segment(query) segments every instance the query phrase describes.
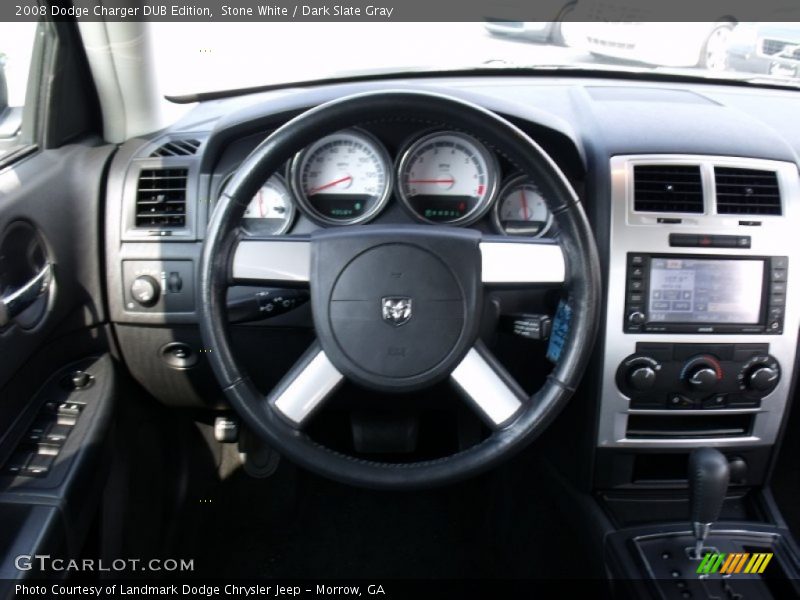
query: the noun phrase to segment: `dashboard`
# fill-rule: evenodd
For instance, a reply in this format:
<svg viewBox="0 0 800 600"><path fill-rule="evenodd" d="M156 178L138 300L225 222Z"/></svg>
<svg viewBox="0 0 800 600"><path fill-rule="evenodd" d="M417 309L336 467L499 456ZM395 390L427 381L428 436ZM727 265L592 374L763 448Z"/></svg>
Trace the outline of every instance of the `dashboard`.
<svg viewBox="0 0 800 600"><path fill-rule="evenodd" d="M795 384L800 305L800 246L791 243L800 222L800 123L796 118L796 91L697 83L539 77L478 76L361 82L282 90L200 102L172 127L147 138L130 140L119 149L109 174L105 224L109 304L121 350L134 377L157 398L172 405L218 408L221 396L205 363L197 323L194 286L205 227L224 188L244 159L276 129L304 110L347 94L376 90L423 89L471 101L510 120L542 147L565 174L583 202L599 247L604 287L604 317L591 368L580 422L595 458L595 485L606 488L647 485L647 473L661 471L655 450L680 456L699 444L723 448L750 463L753 484L765 475L770 453L779 439ZM558 232L537 183L521 176L503 155L468 131L453 131L446 124L399 120L390 116L314 140L264 180L242 217L241 233L247 237L303 236L321 228L411 223L473 228L485 235L541 237L558 244ZM304 292L290 289L231 290L256 300L271 318L242 326L235 333L256 371L280 373L289 367L313 336ZM509 290L490 299L500 325L533 303L542 317L553 318L559 297L545 288L531 298ZM522 373L539 372L546 363L543 343L521 348L537 358L522 362Z"/></svg>

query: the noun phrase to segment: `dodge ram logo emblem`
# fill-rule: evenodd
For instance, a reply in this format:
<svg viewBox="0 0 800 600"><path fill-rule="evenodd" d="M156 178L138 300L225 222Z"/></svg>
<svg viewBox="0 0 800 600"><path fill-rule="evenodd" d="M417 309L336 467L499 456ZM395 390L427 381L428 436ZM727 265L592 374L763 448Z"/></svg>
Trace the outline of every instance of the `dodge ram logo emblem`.
<svg viewBox="0 0 800 600"><path fill-rule="evenodd" d="M412 299L407 297L384 297L381 302L382 308L382 317L384 321L395 326L399 326L403 325L409 321L412 315Z"/></svg>

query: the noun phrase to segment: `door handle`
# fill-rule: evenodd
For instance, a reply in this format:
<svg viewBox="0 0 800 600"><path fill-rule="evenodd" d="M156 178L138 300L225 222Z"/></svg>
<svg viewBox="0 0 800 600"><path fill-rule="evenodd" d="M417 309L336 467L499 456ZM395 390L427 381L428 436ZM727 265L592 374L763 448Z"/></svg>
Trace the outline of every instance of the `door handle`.
<svg viewBox="0 0 800 600"><path fill-rule="evenodd" d="M4 327L12 320L29 307L41 296L46 292L52 283L53 275L53 263L47 262L41 270L29 281L19 288L0 299L0 327Z"/></svg>

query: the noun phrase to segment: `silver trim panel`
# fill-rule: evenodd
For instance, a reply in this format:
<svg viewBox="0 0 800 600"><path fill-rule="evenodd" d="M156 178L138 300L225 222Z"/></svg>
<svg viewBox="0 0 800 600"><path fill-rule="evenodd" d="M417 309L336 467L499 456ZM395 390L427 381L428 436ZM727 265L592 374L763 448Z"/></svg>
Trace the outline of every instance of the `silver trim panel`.
<svg viewBox="0 0 800 600"><path fill-rule="evenodd" d="M556 244L516 242L480 242L482 257L482 281L487 284L538 283L564 283L566 270L562 248Z"/></svg>
<svg viewBox="0 0 800 600"><path fill-rule="evenodd" d="M297 376L274 402L274 406L291 422L299 426L307 419L336 388L343 381L344 377L330 361L324 352L320 351L308 364L304 370Z"/></svg>
<svg viewBox="0 0 800 600"><path fill-rule="evenodd" d="M234 280L254 280L301 283L308 283L310 276L310 243L305 240L284 241L252 240L243 239L239 243L234 255L232 273Z"/></svg>
<svg viewBox="0 0 800 600"><path fill-rule="evenodd" d="M522 405L519 399L515 394L475 348L471 348L459 365L452 371L451 378L463 394L469 398L488 421L496 426L500 426L509 420L518 412Z"/></svg>
<svg viewBox="0 0 800 600"><path fill-rule="evenodd" d="M637 155L612 157L611 162L611 210L606 331L602 348L604 365L597 439L598 447L689 448L703 445L726 447L769 445L774 443L782 420L792 379L800 317L800 245L789 243L797 236L797 226L800 221L800 183L797 166L793 163L732 157L716 157L701 155ZM629 439L625 437L629 414L729 414L748 411L720 410L673 411L629 410L629 400L617 387L615 379L618 365L634 351L637 342L687 343L768 343L771 354L777 358L785 373L775 390L763 399L761 408L749 411L754 415L753 428L746 436L734 437L679 439ZM738 256L789 256L789 272L783 335L745 334L724 335L623 333L623 324L628 252ZM700 165L703 176L705 214L648 213L633 211L633 166L638 164ZM784 216L760 215L717 215L713 171L714 165L769 170L777 172ZM668 238L670 233L746 235L751 236L751 249L670 247ZM680 224L657 223L658 217L674 217L682 219ZM760 221L762 225L757 227L739 225L739 220Z"/></svg>

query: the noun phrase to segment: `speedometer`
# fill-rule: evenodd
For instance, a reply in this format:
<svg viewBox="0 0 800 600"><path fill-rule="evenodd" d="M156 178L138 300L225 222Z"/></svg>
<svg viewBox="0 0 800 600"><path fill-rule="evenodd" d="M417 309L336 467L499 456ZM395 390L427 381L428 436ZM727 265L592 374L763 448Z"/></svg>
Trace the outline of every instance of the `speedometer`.
<svg viewBox="0 0 800 600"><path fill-rule="evenodd" d="M292 162L291 171L292 180L299 202L309 215L324 223L339 225L363 222L377 214L386 205L392 185L392 176L388 154L382 145L372 136L360 130L351 129L342 131L322 138L296 155Z"/></svg>
<svg viewBox="0 0 800 600"><path fill-rule="evenodd" d="M425 136L412 144L403 154L398 167L399 193L401 199L416 217L423 221L435 223L466 224L479 219L489 208L497 188L498 170L496 158L478 140L458 132L437 132Z"/></svg>

